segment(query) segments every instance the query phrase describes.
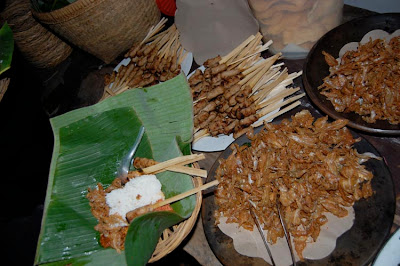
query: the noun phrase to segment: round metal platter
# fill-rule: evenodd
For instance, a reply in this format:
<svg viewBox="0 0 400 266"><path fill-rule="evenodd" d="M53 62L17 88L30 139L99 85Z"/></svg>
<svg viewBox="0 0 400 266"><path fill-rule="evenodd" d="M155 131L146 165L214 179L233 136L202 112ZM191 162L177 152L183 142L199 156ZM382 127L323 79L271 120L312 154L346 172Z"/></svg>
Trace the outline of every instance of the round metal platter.
<svg viewBox="0 0 400 266"><path fill-rule="evenodd" d="M395 210L395 194L393 181L389 169L383 160L371 159L365 163L367 169L373 173L372 187L375 192L373 196L365 200L360 200L354 204L355 216L355 220L351 229L347 231L337 239L336 248L330 255L320 260L306 260L303 262L298 262L298 265L366 265L370 263L384 243L389 235L393 221ZM212 189L208 189L203 197L202 210L202 217L204 232L211 248L223 265L270 265L262 259L244 256L240 254L235 250L232 239L223 233L215 224L214 212L218 209ZM377 150L368 142L352 131L354 138L361 138L361 141L353 145L359 153L370 152L376 155L380 156ZM215 180L215 173L219 165L219 159L226 159L233 151L228 147L220 156L216 161L210 171L206 183ZM240 146L251 141L244 135L233 142ZM275 123L279 123L281 119L278 119ZM260 126L255 132L261 130Z"/></svg>
<svg viewBox="0 0 400 266"><path fill-rule="evenodd" d="M375 29L382 29L390 34L400 28L400 13L385 14L375 15L349 21L333 29L324 35L314 46L309 53L304 66L303 73L303 80L305 91L315 105L326 114L335 119L349 119L348 126L365 132L389 135L400 135L400 125L393 125L384 120L379 120L374 123L368 123L361 118L361 116L355 113L340 113L336 111L330 101L324 96L320 94L318 88L323 82L323 78L329 75L329 68L321 51L326 51L337 59L340 49L346 44L352 42L359 42L365 34Z"/></svg>

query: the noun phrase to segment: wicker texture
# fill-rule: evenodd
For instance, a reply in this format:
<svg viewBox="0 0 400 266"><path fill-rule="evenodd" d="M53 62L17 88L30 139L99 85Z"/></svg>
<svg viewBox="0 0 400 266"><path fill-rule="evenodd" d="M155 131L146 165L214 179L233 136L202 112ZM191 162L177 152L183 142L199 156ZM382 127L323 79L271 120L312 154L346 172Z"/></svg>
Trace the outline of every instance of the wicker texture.
<svg viewBox="0 0 400 266"><path fill-rule="evenodd" d="M202 191L196 193L196 204L191 216L184 221L170 228L165 229L149 261L150 262L154 262L162 258L173 251L177 247L179 246L186 237L191 231L196 223L201 206L202 202ZM199 177L194 177L193 182L195 187L198 187L202 185L202 179ZM198 168L198 163L193 165Z"/></svg>
<svg viewBox="0 0 400 266"><path fill-rule="evenodd" d="M15 43L23 56L34 66L40 68L51 68L56 66L67 58L72 53L72 48L67 44L43 26L33 18L30 6L30 0L15 0L13 1L8 1L4 10L1 15L3 19L7 21L12 30Z"/></svg>
<svg viewBox="0 0 400 266"><path fill-rule="evenodd" d="M79 0L63 8L50 12L41 13L33 11L34 16L43 23L47 25L58 34L77 46L107 63L109 63L122 53L131 47L134 42L141 41L145 36L149 29L160 20L160 12L154 0Z"/></svg>

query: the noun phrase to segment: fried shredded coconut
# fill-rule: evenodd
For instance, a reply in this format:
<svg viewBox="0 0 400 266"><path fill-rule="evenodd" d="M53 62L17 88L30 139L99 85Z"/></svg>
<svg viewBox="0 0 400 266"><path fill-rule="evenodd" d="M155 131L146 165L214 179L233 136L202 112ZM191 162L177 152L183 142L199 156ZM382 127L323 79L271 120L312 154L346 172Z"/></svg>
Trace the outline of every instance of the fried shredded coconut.
<svg viewBox="0 0 400 266"><path fill-rule="evenodd" d="M277 200L281 205L281 211L288 230L292 236L297 254L303 259L302 253L307 243L314 241L318 238L321 226L327 222L327 218L324 213L329 212L339 217L346 217L349 213L344 207L352 206L356 200L370 197L373 193L371 185L373 174L360 164L371 158L381 159L370 153L360 154L351 146L360 139L354 139L349 131L345 126L348 120L339 120L329 123L326 116L315 120L308 110L303 110L292 117L292 121L284 120L279 124L266 124L264 129L258 134L247 134L252 143L242 146L234 145L232 154L225 160L221 160L216 175L219 184L215 194L218 207L215 214L217 224L222 216L227 218L227 223L237 223L245 229L253 231L254 222L249 210L250 206L249 199L256 204L255 210L263 227L267 232L267 238L270 243L274 244L279 237L284 237L284 232L280 222L277 210Z"/></svg>
<svg viewBox="0 0 400 266"><path fill-rule="evenodd" d="M337 112L354 112L360 115L365 122L373 123L377 120L386 120L391 124L397 125L400 121L400 36L391 38L389 44L381 39L371 40L367 43L359 46L356 51L349 51L344 54L339 62L330 54L323 52L326 61L330 68L330 72L329 76L325 77L323 83L319 88L321 92L332 104Z"/></svg>
<svg viewBox="0 0 400 266"><path fill-rule="evenodd" d="M102 184L98 183L97 188L93 189L89 188L87 195L93 216L98 220L98 224L93 228L100 233L100 244L105 248L111 247L120 253L124 248L125 239L128 231L129 225L126 218L116 214L110 215L110 208L106 202L106 194L116 189L122 188L128 180L122 180L116 177L111 185L104 189ZM140 169L156 164L154 160L143 158L135 158L134 164L135 168ZM173 211L172 207L169 204L155 209L157 211ZM134 178L141 175L140 171L136 171L131 173L129 177Z"/></svg>

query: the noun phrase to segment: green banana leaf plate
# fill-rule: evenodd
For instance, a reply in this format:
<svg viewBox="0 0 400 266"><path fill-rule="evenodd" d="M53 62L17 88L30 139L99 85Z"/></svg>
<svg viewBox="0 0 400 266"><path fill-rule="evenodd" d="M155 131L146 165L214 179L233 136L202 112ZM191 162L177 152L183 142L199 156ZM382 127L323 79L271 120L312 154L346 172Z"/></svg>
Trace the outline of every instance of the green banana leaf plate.
<svg viewBox="0 0 400 266"><path fill-rule="evenodd" d="M14 44L13 33L11 29L7 23L4 23L2 27L0 29L0 74L4 72L10 68L11 64L14 47Z"/></svg>
<svg viewBox="0 0 400 266"><path fill-rule="evenodd" d="M114 180L121 158L127 154L135 139L141 125L145 126L145 134L134 156L152 158L158 161L164 161L178 156L190 154L193 125L192 99L189 87L185 76L181 74L173 79L149 88L130 90L122 94L112 97L92 106L78 109L51 119L51 123L54 135L54 147L50 170L41 230L36 251L35 265L144 265L151 257L162 231L190 216L196 204L196 199L194 195L172 204L173 212L149 213L135 219L129 227L124 252L118 253L113 249L100 247L98 231L93 230L98 221L92 216L86 195L89 187L94 189L99 182L106 187ZM193 188L192 178L188 175L168 172L157 174L166 198L176 195Z"/></svg>

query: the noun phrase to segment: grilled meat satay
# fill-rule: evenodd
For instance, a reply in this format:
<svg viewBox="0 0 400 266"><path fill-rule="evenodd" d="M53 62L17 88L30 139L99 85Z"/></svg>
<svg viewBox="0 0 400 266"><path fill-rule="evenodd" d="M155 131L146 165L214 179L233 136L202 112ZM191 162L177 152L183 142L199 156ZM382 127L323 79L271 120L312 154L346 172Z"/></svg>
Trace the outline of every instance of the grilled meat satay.
<svg viewBox="0 0 400 266"><path fill-rule="evenodd" d="M209 92L207 94L207 100L210 100L216 98L218 96L223 94L225 90L224 87L219 85L220 86L218 86L214 88Z"/></svg>
<svg viewBox="0 0 400 266"><path fill-rule="evenodd" d="M194 86L198 84L199 83L204 81L204 77L201 70L199 69L197 69L194 74L193 73L191 77L190 77L188 81L190 86Z"/></svg>
<svg viewBox="0 0 400 266"><path fill-rule="evenodd" d="M199 126L200 129L208 127L206 126L217 117L217 113L215 112L210 112L209 115L206 120L200 123Z"/></svg>
<svg viewBox="0 0 400 266"><path fill-rule="evenodd" d="M233 77L228 77L228 78L223 80L222 85L227 89L231 88L233 86L239 82L240 81L240 77L238 76L231 76Z"/></svg>
<svg viewBox="0 0 400 266"><path fill-rule="evenodd" d="M215 66L218 65L220 60L222 59L220 55L216 56L216 57L206 60L203 64L206 68L210 68Z"/></svg>
<svg viewBox="0 0 400 266"><path fill-rule="evenodd" d="M220 64L215 66L209 69L211 69L211 75L216 75L221 72L225 71L227 69L227 65L225 64Z"/></svg>
<svg viewBox="0 0 400 266"><path fill-rule="evenodd" d="M194 116L194 127L196 128L197 126L208 118L210 114L209 112L205 112L203 111L198 114L199 115Z"/></svg>
<svg viewBox="0 0 400 266"><path fill-rule="evenodd" d="M229 99L233 96L237 94L240 90L241 89L241 85L237 84L234 85L226 90L224 93L224 95L225 99Z"/></svg>
<svg viewBox="0 0 400 266"><path fill-rule="evenodd" d="M240 73L242 72L238 69L231 69L233 70L228 70L221 72L221 78L225 80L231 77L239 75L239 73Z"/></svg>
<svg viewBox="0 0 400 266"><path fill-rule="evenodd" d="M208 103L209 102L205 99L198 101L194 106L194 115L198 114L199 112L203 110Z"/></svg>

